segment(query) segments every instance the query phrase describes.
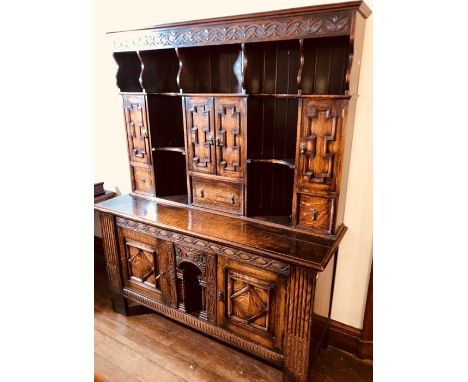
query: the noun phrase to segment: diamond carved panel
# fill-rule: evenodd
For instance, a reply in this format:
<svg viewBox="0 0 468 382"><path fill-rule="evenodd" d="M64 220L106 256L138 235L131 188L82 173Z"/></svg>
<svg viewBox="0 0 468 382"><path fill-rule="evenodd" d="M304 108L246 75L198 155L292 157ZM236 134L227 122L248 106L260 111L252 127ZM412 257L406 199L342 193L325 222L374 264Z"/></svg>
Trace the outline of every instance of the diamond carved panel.
<svg viewBox="0 0 468 382"><path fill-rule="evenodd" d="M270 332L270 312L271 290L275 286L271 283L256 279L230 270L228 273L228 284L227 315L227 319L242 325L259 330L263 332Z"/></svg>
<svg viewBox="0 0 468 382"><path fill-rule="evenodd" d="M126 243L127 249L127 253L129 277L134 280L151 286L159 289L155 274L156 274L155 261L156 250L148 246L144 246L139 243L129 241Z"/></svg>

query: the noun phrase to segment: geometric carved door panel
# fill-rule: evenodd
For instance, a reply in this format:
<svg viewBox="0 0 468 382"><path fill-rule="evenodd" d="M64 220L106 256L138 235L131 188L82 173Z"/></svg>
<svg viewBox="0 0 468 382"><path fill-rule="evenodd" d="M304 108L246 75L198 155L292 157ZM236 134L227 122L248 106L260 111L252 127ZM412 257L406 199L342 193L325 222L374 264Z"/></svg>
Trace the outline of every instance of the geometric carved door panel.
<svg viewBox="0 0 468 382"><path fill-rule="evenodd" d="M218 325L240 336L273 350L282 350L282 336L284 331L285 283L284 276L218 255Z"/></svg>
<svg viewBox="0 0 468 382"><path fill-rule="evenodd" d="M244 144L245 128L245 99L241 98L227 97L223 98L215 98L215 105L216 153L217 175L239 178L243 178L243 165L242 156L245 150Z"/></svg>
<svg viewBox="0 0 468 382"><path fill-rule="evenodd" d="M304 191L308 189L331 191L336 189L336 181L342 154L340 150L341 144L343 125L343 121L345 109L341 100L336 101L330 100L304 100L303 103L299 142L296 174L298 186Z"/></svg>
<svg viewBox="0 0 468 382"><path fill-rule="evenodd" d="M187 157L189 170L192 171L210 174L215 174L215 139L213 115L213 97L185 97L185 104L187 141L188 150Z"/></svg>
<svg viewBox="0 0 468 382"><path fill-rule="evenodd" d="M151 150L149 136L149 131L146 114L145 100L145 96L127 95L123 96L125 118L127 133L127 137L130 160L131 161L149 165L152 163L151 156Z"/></svg>
<svg viewBox="0 0 468 382"><path fill-rule="evenodd" d="M242 325L266 332L270 332L270 319L271 315L270 308L270 303L272 291L274 284L270 282L265 282L228 269L227 276L227 308L226 319L235 321Z"/></svg>
<svg viewBox="0 0 468 382"><path fill-rule="evenodd" d="M155 279L158 273L156 258L156 248L137 242L128 240L130 241L126 241L126 247L128 266L128 275L130 279L145 284L154 288L160 291L160 285L159 278Z"/></svg>
<svg viewBox="0 0 468 382"><path fill-rule="evenodd" d="M119 227L119 236L122 268L125 287L133 290L148 297L173 307L177 306L175 263L174 247L172 242L152 237L127 229Z"/></svg>

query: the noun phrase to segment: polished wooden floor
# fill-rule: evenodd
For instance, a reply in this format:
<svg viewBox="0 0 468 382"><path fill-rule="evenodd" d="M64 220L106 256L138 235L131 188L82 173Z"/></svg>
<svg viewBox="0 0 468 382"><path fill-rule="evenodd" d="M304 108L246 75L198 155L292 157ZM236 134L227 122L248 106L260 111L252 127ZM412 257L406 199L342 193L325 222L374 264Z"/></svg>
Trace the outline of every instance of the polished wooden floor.
<svg viewBox="0 0 468 382"><path fill-rule="evenodd" d="M209 338L159 315L152 313L138 316L126 317L113 312L108 297L107 281L101 253L95 253L95 270L95 381L122 382L139 381L143 382L188 381L256 381L281 381L281 373L278 369ZM372 364L358 359L348 354L329 347L326 351L322 351L312 369L311 380L317 382L363 382L372 381Z"/></svg>

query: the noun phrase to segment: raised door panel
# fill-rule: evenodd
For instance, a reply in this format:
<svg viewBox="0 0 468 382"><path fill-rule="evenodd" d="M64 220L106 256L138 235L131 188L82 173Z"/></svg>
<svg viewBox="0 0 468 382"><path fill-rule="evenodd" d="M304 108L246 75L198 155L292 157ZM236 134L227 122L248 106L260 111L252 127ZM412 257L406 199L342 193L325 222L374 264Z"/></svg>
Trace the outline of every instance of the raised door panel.
<svg viewBox="0 0 468 382"><path fill-rule="evenodd" d="M272 350L281 351L284 328L285 294L285 282L282 276L269 271L241 263L219 256L218 261L218 325L242 337Z"/></svg>
<svg viewBox="0 0 468 382"><path fill-rule="evenodd" d="M336 191L339 179L341 167L343 145L343 122L346 112L343 100L304 100L302 108L300 127L300 133L298 141L297 154L296 180L298 187L298 191L305 192L309 190Z"/></svg>
<svg viewBox="0 0 468 382"><path fill-rule="evenodd" d="M245 98L226 97L224 98L215 98L215 120L216 142L216 154L217 174L223 176L238 178L243 178L246 158L244 158L246 154L245 139L246 129Z"/></svg>
<svg viewBox="0 0 468 382"><path fill-rule="evenodd" d="M185 109L187 141L188 150L187 157L188 167L190 171L198 172L202 173L215 174L216 170L215 153L215 141L213 109L213 99L210 97L185 97Z"/></svg>
<svg viewBox="0 0 468 382"><path fill-rule="evenodd" d="M177 306L177 299L175 273L175 260L173 244L164 240L151 237L126 229L119 227L119 235L121 264L124 282L124 286L156 301L175 307Z"/></svg>
<svg viewBox="0 0 468 382"><path fill-rule="evenodd" d="M127 134L129 157L130 161L148 165L152 164L149 130L146 112L146 107L145 96L137 95L124 95L123 98L125 118Z"/></svg>

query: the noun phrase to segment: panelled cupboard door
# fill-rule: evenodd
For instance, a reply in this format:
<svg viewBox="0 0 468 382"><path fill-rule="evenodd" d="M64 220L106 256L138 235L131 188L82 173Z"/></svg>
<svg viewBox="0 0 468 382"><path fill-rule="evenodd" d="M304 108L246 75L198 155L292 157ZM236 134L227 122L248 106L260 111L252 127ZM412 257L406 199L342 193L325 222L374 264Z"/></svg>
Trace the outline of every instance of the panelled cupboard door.
<svg viewBox="0 0 468 382"><path fill-rule="evenodd" d="M216 153L217 175L236 178L243 178L244 166L244 162L243 157L246 152L244 143L246 131L245 130L246 126L245 99L232 97L215 98L215 118L216 140Z"/></svg>
<svg viewBox="0 0 468 382"><path fill-rule="evenodd" d="M185 97L185 108L187 143L188 149L187 158L189 171L191 171L209 174L216 174L215 149L215 135L214 128L213 101L213 97Z"/></svg>
<svg viewBox="0 0 468 382"><path fill-rule="evenodd" d="M296 180L299 192L306 192L311 190L322 191L336 191L340 175L344 134L343 121L345 117L347 101L342 99L334 100L304 100L302 106L300 126L300 133L298 139L296 165Z"/></svg>
<svg viewBox="0 0 468 382"><path fill-rule="evenodd" d="M120 227L118 232L120 248L121 264L124 282L125 287L142 294L152 299L174 307L177 307L176 279L175 278L175 260L173 243L168 241L151 237L129 230Z"/></svg>
<svg viewBox="0 0 468 382"><path fill-rule="evenodd" d="M131 162L136 162L140 164L144 164L151 165L152 162L148 123L147 118L145 96L139 95L123 95L124 109L128 143L129 157Z"/></svg>
<svg viewBox="0 0 468 382"><path fill-rule="evenodd" d="M285 281L283 277L275 273L220 256L218 256L218 325L238 335L267 348L281 352L284 329L285 299Z"/></svg>

